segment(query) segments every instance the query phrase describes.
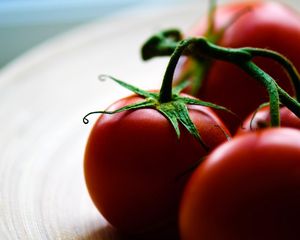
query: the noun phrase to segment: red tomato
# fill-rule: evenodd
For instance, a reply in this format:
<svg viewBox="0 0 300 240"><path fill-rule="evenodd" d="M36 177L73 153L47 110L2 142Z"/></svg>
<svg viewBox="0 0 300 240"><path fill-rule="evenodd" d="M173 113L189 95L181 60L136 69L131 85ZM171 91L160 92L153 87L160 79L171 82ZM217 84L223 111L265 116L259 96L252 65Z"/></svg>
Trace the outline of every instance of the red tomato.
<svg viewBox="0 0 300 240"><path fill-rule="evenodd" d="M200 160L207 153L192 135L180 125L181 135L178 140L175 131L170 123L161 113L153 109L138 109L110 115L101 115L95 124L90 134L86 148L84 166L85 177L88 190L95 205L105 218L117 229L121 232L132 235L151 236L150 233L156 233L155 240L159 238L165 230L173 229L164 235L161 239L172 239L173 235L178 236L177 226L178 206L181 195L189 174L178 177ZM199 106L190 106L189 111L191 118L202 137L206 145L212 149L227 139L220 126L224 127L214 113L207 108ZM119 108L143 100L138 96L134 95L118 101L108 109L112 111Z"/></svg>
<svg viewBox="0 0 300 240"><path fill-rule="evenodd" d="M203 163L193 173L183 195L180 212L180 228L182 240L239 240L243 239L260 240L270 239L275 240L294 240L299 239L300 233L300 136L300 130L288 128L273 128L239 135L229 142L222 145L213 151Z"/></svg>
<svg viewBox="0 0 300 240"><path fill-rule="evenodd" d="M267 106L260 109L255 115L253 119L253 113L250 115L248 117L244 122L241 127L238 131L238 133L247 132L254 130L256 130L267 127L270 125L270 110L269 106ZM280 122L281 127L288 127L295 128L299 130L300 130L300 119L292 112L286 107L281 107L280 110Z"/></svg>
<svg viewBox="0 0 300 240"><path fill-rule="evenodd" d="M234 16L243 9L251 8L251 10L243 14L233 23L228 27L221 38L217 43L222 46L235 48L244 47L254 47L265 48L276 51L284 55L293 62L296 68L300 71L300 15L284 5L271 1L266 2L262 1L250 1L246 2L234 3L222 6L218 6L215 17L215 32L220 29ZM226 107L233 111L242 119L246 117L262 103L268 101L267 91L260 84L237 67L227 62L214 61L205 78L204 78L202 86L196 96L203 100L209 101ZM268 73L290 94L294 94L290 83L285 73L277 63L269 59L256 58L255 61L260 67ZM230 115L223 112L218 112L225 123L232 132L235 132L240 123ZM189 58L186 62L181 64L177 71L177 79L188 70L195 69L194 61ZM191 32L190 35L197 36L203 36L206 29L206 20L202 20Z"/></svg>

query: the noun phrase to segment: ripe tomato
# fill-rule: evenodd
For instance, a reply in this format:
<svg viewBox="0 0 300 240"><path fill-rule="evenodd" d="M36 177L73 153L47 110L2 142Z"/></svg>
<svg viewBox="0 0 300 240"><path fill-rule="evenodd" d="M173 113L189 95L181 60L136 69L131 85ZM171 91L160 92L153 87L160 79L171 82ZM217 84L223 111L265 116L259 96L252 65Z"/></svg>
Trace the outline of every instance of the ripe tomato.
<svg viewBox="0 0 300 240"><path fill-rule="evenodd" d="M111 115L101 115L95 124L90 134L86 148L84 166L84 170L87 187L94 204L106 219L117 229L121 232L132 235L150 236L150 233L156 233L155 240L163 235L162 239L170 239L174 236L178 236L177 222L179 201L189 174L181 175L197 163L207 153L199 142L184 128L180 125L181 135L178 139L175 131L169 121L160 113L154 109L147 108L127 111ZM227 140L222 124L216 115L208 108L200 106L189 106L189 112L190 116L207 146L212 149ZM117 101L109 108L109 112L142 100L140 96L134 95ZM163 236L164 230L172 229Z"/></svg>
<svg viewBox="0 0 300 240"><path fill-rule="evenodd" d="M251 131L252 130L256 130L267 127L270 125L270 110L269 106L268 106L261 108L255 115L253 119L253 114L249 115L246 119L242 125L242 126L238 131L238 133L247 132ZM280 122L281 127L289 127L293 128L298 129L300 130L300 119L292 112L286 107L281 107L280 110Z"/></svg>
<svg viewBox="0 0 300 240"><path fill-rule="evenodd" d="M249 1L218 6L215 15L215 33L219 30L235 16L244 9L249 8L250 10L244 13L226 29L224 33L217 43L222 46L235 48L242 47L252 47L265 48L276 51L284 55L293 62L296 68L300 71L300 15L296 12L284 5L273 1ZM262 103L268 101L267 91L255 80L246 74L239 68L229 63L220 61L214 61L211 65L202 83L202 87L195 95L203 100L212 102L226 107L234 112L242 119L246 117ZM273 77L289 94L293 95L292 87L285 73L277 63L272 60L258 57L254 60L259 66ZM193 59L189 58L182 62L181 65L177 70L177 80L184 76L187 71L197 72L197 65ZM240 123L230 115L223 112L218 112L225 123L232 132L235 132ZM207 21L203 20L193 28L189 35L196 36L203 36L206 30Z"/></svg>
<svg viewBox="0 0 300 240"><path fill-rule="evenodd" d="M203 163L193 173L183 195L180 212L180 227L182 240L228 240L253 239L258 240L263 239L282 240L286 239L293 240L299 239L300 233L300 203L300 130L288 128L272 128L263 130L239 135L229 142L222 145L213 151Z"/></svg>

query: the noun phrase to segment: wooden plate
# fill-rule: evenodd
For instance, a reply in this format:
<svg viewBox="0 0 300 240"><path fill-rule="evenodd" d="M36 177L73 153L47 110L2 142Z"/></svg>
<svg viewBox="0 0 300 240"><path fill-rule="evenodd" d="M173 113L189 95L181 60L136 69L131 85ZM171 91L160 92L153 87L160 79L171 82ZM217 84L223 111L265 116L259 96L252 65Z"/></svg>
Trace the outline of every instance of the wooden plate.
<svg viewBox="0 0 300 240"><path fill-rule="evenodd" d="M32 50L6 67L0 74L0 154L0 240L44 239L101 240L120 239L98 212L89 198L84 182L82 164L86 140L96 116L91 118L91 124L85 126L81 120L87 112L104 108L117 99L130 93L110 81L102 83L96 79L99 74L110 74L140 87L152 89L159 87L167 61L166 57L145 63L141 61L139 52L141 44L153 33L168 27L178 27L185 29L192 25L207 8L206 1L200 1L196 4L187 4L170 8L151 9L132 11L104 21L89 24L50 41ZM295 0L289 1L299 8Z"/></svg>
<svg viewBox="0 0 300 240"><path fill-rule="evenodd" d="M84 149L88 134L96 117L92 117L90 125L84 125L82 121L83 116L90 111L104 108L120 97L130 93L112 82L98 82L97 77L101 73L109 74L144 88L158 88L168 59L151 60L148 64L141 61L139 52L141 44L153 33L164 28L177 26L187 29L207 7L200 4L179 6L168 9L164 8L129 12L103 21L89 24L39 46L6 67L0 74L0 119L1 123L0 144L1 153L0 164L0 240L33 239L106 239L119 239L117 235L108 225L95 208L90 199L85 186L82 167Z"/></svg>

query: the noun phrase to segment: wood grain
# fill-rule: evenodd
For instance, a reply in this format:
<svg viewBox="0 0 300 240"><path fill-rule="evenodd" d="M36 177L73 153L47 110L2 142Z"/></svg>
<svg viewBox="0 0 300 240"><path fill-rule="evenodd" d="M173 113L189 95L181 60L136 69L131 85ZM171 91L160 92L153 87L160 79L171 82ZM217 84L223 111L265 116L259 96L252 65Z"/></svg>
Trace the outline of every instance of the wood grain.
<svg viewBox="0 0 300 240"><path fill-rule="evenodd" d="M168 9L148 9L141 11L134 11L104 21L89 24L50 41L34 49L12 63L0 73L0 157L0 240L32 239L37 240L46 239L79 240L117 240L122 238L107 223L95 208L90 199L85 186L82 167L83 156L87 136L96 117L91 119L91 125L83 125L82 118L87 112L104 108L121 96L126 96L128 92L111 82L100 83L97 79L98 74L110 74L143 88L158 88L160 83L167 59L159 59L144 63L140 60L139 49L144 40L153 33L163 28L176 26L186 30L207 9L204 0L196 4L179 6ZM295 6L300 4L292 1Z"/></svg>
<svg viewBox="0 0 300 240"><path fill-rule="evenodd" d="M89 24L40 46L18 59L0 73L0 119L1 123L0 146L1 157L0 162L0 240L35 239L70 239L82 240L89 239L108 240L121 238L107 223L95 208L90 199L85 186L82 165L85 143L95 117L91 117L91 124L85 126L81 120L87 112L107 107L113 100L130 93L110 81L102 83L96 79L100 73L110 74L144 88L155 88L159 86L166 63L166 58L144 64L140 59L139 50L142 42L154 32L166 27L181 26L186 22L186 27L193 22L192 13L195 8L191 6L168 9L156 9L130 12L104 21Z"/></svg>

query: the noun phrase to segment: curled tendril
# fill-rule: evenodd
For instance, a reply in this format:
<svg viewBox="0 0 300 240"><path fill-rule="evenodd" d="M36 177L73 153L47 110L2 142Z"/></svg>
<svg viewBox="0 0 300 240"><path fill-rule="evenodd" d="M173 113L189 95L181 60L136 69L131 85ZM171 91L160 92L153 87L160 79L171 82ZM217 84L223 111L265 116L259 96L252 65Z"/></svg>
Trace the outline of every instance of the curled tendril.
<svg viewBox="0 0 300 240"><path fill-rule="evenodd" d="M111 80L115 80L115 78L109 75L105 74L100 74L98 77L99 80L101 81L105 81L109 79Z"/></svg>
<svg viewBox="0 0 300 240"><path fill-rule="evenodd" d="M91 114L96 114L103 113L98 111L94 111L92 112L91 112L87 114L83 117L83 122L84 124L88 124L90 122L88 118L88 116L93 115ZM98 76L98 79L101 81L106 81L108 79L114 79L110 76L105 74L102 74Z"/></svg>
<svg viewBox="0 0 300 240"><path fill-rule="evenodd" d="M191 44L195 44L201 48L208 49L204 54L208 54L213 47L203 38L191 38L181 41L172 53L172 54L165 72L161 88L158 94L146 91L141 89L108 75L99 75L98 78L101 81L108 79L112 80L127 89L145 99L140 102L133 103L111 112L103 111L97 111L89 113L83 118L83 123L88 123L89 121L87 117L92 114L99 113L112 114L124 111L145 108L152 108L162 113L171 123L179 139L180 136L179 125L181 123L185 129L201 144L204 150L209 151L209 149L204 142L197 129L190 117L187 105L191 104L193 105L212 106L222 110L226 110L225 108L211 103L196 100L192 98L183 97L179 95L185 85L177 87L173 92L172 81L174 76L174 72L177 65L178 61L185 50L187 50ZM227 55L230 59L234 56L238 55L240 57L245 55L245 52L240 52L233 50L228 50ZM218 54L220 52L224 54L225 50L219 48L215 50ZM179 39L179 32L171 32L169 34L178 34ZM237 60L237 57L233 58ZM230 138L226 136L228 140Z"/></svg>
<svg viewBox="0 0 300 240"><path fill-rule="evenodd" d="M83 121L84 124L88 124L89 122L88 118L87 120L87 116L88 115L84 116Z"/></svg>
<svg viewBox="0 0 300 240"><path fill-rule="evenodd" d="M93 112L91 112L87 114L83 117L83 122L84 124L88 124L89 122L88 116L92 115L93 114L98 114L102 112L96 111Z"/></svg>

